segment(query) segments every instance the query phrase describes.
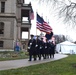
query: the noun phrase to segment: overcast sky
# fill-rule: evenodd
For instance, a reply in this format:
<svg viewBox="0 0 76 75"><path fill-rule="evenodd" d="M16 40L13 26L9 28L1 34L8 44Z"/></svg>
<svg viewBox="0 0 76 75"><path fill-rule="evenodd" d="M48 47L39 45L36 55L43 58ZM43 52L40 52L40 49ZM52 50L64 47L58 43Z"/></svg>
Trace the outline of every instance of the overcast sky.
<svg viewBox="0 0 76 75"><path fill-rule="evenodd" d="M69 29L66 25L66 23L65 25L61 19L58 19L57 14L56 16L56 12L53 11L56 11L51 8L51 13L50 14L52 15L49 16L49 8L46 8L46 5L40 5L36 2L38 1L32 0L25 0L26 5L27 4L31 1L34 12L35 17L33 21L32 19L32 25L30 33L35 35L38 34L39 36L40 32L37 30L36 32L36 13L37 11L39 15L42 16L43 16L44 20L48 22L49 19L49 25L52 27L54 34L63 34L67 35L68 33L75 41L76 37L75 35L76 31L75 33L73 30L71 30L70 26ZM67 0L63 0L67 2L65 3L68 3ZM76 3L76 0L72 0L70 1L75 1ZM46 18L46 16L47 16L47 17Z"/></svg>

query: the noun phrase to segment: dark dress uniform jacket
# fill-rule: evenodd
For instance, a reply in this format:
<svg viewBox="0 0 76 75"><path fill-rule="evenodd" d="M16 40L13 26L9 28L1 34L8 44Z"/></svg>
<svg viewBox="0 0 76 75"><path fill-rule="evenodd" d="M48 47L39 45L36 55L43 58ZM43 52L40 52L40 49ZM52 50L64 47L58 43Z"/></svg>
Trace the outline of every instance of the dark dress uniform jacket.
<svg viewBox="0 0 76 75"><path fill-rule="evenodd" d="M34 54L35 46L35 40L34 39L30 39L28 43L29 50L28 48L29 55L30 54L34 55L32 54Z"/></svg>
<svg viewBox="0 0 76 75"><path fill-rule="evenodd" d="M45 54L49 54L49 43L47 41L45 44L45 49L44 50Z"/></svg>
<svg viewBox="0 0 76 75"><path fill-rule="evenodd" d="M39 53L40 55L40 40L38 39L37 38L35 46L37 56Z"/></svg>
<svg viewBox="0 0 76 75"><path fill-rule="evenodd" d="M40 53L43 54L44 54L44 43L41 39L40 44Z"/></svg>
<svg viewBox="0 0 76 75"><path fill-rule="evenodd" d="M50 41L49 46L50 46L49 49L50 47L49 53L54 54L55 54L55 46L52 41L51 43Z"/></svg>

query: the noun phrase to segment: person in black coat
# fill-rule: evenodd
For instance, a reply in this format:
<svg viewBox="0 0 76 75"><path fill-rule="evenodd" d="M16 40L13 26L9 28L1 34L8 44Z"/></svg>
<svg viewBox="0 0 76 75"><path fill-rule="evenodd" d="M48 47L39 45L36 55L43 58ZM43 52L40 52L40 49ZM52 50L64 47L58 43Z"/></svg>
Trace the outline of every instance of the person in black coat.
<svg viewBox="0 0 76 75"><path fill-rule="evenodd" d="M52 40L51 47L52 51L51 49L51 54L53 57L54 59L55 50L55 46L56 46L53 42Z"/></svg>
<svg viewBox="0 0 76 75"><path fill-rule="evenodd" d="M52 55L54 59L55 49L55 45L52 40L50 43L49 41L49 51L50 59Z"/></svg>
<svg viewBox="0 0 76 75"><path fill-rule="evenodd" d="M36 55L34 49L35 51L35 39L33 39L34 35L31 35L31 38L28 43L28 47L29 57L29 61L33 60L32 59L32 55L34 58L35 61L36 59Z"/></svg>
<svg viewBox="0 0 76 75"><path fill-rule="evenodd" d="M44 50L44 55L45 59L48 58L49 58L49 44L47 38L45 43L44 47L45 45Z"/></svg>
<svg viewBox="0 0 76 75"><path fill-rule="evenodd" d="M42 55L43 59L44 59L44 43L43 38L41 38L40 43L40 60Z"/></svg>
<svg viewBox="0 0 76 75"><path fill-rule="evenodd" d="M36 41L35 47L37 56L38 56L39 60L41 60L40 53L40 41L39 36L37 36Z"/></svg>

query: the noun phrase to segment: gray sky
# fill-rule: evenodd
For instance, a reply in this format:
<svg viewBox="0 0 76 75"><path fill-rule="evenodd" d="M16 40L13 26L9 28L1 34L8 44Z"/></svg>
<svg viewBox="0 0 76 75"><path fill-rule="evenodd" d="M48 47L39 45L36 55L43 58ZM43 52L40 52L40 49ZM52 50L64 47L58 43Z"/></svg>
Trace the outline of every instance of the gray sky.
<svg viewBox="0 0 76 75"><path fill-rule="evenodd" d="M26 0L25 1L27 5L30 1L32 2L32 5L34 12L35 17L33 21L32 19L32 23L31 32L30 30L31 34L37 35L35 34L38 34L39 36L40 32L39 30L36 30L36 13L37 11L39 15L42 16L43 16L44 20L47 21L49 20L49 25L52 27L54 34L63 34L67 35L67 34L71 36L75 41L76 39L75 32L76 34L76 32L72 31L74 30L71 30L70 26L69 29L66 25L68 24L64 24L62 20L60 18L59 20L56 14L55 16L56 12L53 11L56 11L51 8L51 13L50 14L52 15L49 16L49 8L45 8L47 7L44 5L40 5L36 2L38 1L32 0ZM69 0L63 0L68 4L69 4L68 1ZM71 0L72 2L76 2L76 0ZM46 18L46 16L47 16L47 17Z"/></svg>

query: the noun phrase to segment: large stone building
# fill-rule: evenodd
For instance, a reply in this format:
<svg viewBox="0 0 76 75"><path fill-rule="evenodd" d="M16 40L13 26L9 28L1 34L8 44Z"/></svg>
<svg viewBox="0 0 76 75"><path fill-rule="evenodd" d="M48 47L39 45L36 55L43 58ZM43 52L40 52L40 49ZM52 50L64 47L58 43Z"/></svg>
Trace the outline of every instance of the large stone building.
<svg viewBox="0 0 76 75"><path fill-rule="evenodd" d="M0 0L0 48L3 49L14 49L14 47L17 41L18 43L19 41L19 45L22 49L23 44L24 46L28 44L24 42L27 42L28 40L27 39L23 40L22 39L22 33L23 31L28 32L28 38L29 40L30 33L31 23L30 19L31 5L29 4L24 4L24 0ZM23 21L24 16L27 20Z"/></svg>

